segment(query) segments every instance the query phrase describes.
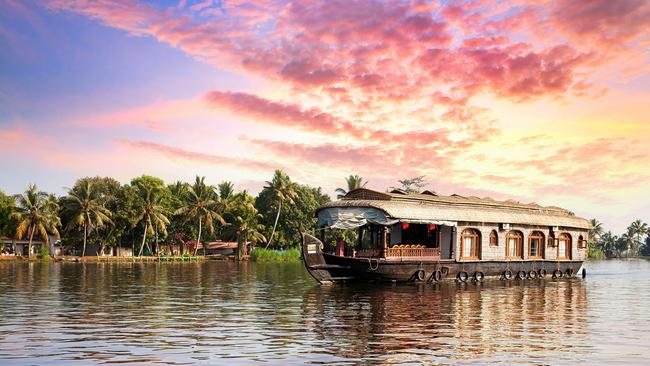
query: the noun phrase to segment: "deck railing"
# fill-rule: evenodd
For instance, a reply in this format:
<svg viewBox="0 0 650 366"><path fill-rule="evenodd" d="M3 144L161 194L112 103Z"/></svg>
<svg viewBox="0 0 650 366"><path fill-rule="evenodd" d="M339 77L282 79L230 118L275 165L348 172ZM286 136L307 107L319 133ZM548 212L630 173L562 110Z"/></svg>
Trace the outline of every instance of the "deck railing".
<svg viewBox="0 0 650 366"><path fill-rule="evenodd" d="M386 258L415 257L430 257L428 258L436 257L440 258L440 248L388 248L385 254ZM379 258L382 254L382 250L379 248L373 248L369 249L362 249L356 250L355 255L357 257Z"/></svg>
<svg viewBox="0 0 650 366"><path fill-rule="evenodd" d="M440 257L440 248L389 248L386 253L386 257Z"/></svg>

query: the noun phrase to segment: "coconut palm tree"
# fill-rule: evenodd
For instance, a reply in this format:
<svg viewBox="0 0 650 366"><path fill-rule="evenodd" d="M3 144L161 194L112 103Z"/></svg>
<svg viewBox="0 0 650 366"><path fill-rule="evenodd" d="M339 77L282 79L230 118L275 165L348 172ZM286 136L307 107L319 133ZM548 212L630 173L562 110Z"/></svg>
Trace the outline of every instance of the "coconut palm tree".
<svg viewBox="0 0 650 366"><path fill-rule="evenodd" d="M183 215L186 217L185 222L196 220L198 226L196 243L194 255L196 255L201 236L202 230L204 224L210 234L214 233L214 222L216 221L223 225L226 223L220 213L220 204L218 195L216 195L214 186L204 184L205 177L196 176L195 183L191 186L187 187L185 204L174 212L177 215ZM204 245L204 256L207 251Z"/></svg>
<svg viewBox="0 0 650 366"><path fill-rule="evenodd" d="M604 229L601 222L594 218L590 220L591 228L589 231L588 236L588 244L591 246L595 245L603 234L604 233Z"/></svg>
<svg viewBox="0 0 650 366"><path fill-rule="evenodd" d="M58 215L59 208L55 197L38 190L37 185L30 184L25 192L16 196L17 205L11 215L12 219L16 220L18 223L16 230L16 238L23 239L27 234L29 237L28 252L28 256L32 256L32 246L34 234L38 233L49 248L49 240L48 233L54 234L58 240L60 238L58 229L57 228L60 224L60 219Z"/></svg>
<svg viewBox="0 0 650 366"><path fill-rule="evenodd" d="M73 188L68 190L68 195L62 199L62 215L69 217L68 229L83 227L84 231L82 257L85 256L88 236L92 231L103 227L112 223L111 219L112 215L110 211L101 204L100 205L98 194L90 180L82 180Z"/></svg>
<svg viewBox="0 0 650 366"><path fill-rule="evenodd" d="M648 225L640 220L635 220L637 221L632 222L628 228L628 232L631 237L635 237L635 241L634 239L633 242L634 253L638 256L639 249L642 243L641 237L647 235L650 231Z"/></svg>
<svg viewBox="0 0 650 366"><path fill-rule="evenodd" d="M617 246L618 238L617 236L613 235L611 231L603 233L600 237L598 241L598 247L608 258L612 257L616 254L617 250Z"/></svg>
<svg viewBox="0 0 650 366"><path fill-rule="evenodd" d="M139 182L136 185L138 192L138 203L137 203L139 214L135 221L143 224L144 228L143 237L139 251L138 256L142 255L147 235L154 235L158 232L161 232L165 235L167 235L166 227L170 222L165 214L165 210L161 202L163 197L161 193L163 187L149 186Z"/></svg>
<svg viewBox="0 0 650 366"><path fill-rule="evenodd" d="M345 178L347 185L347 190L343 188L337 188L336 191L337 195L337 199L341 199L349 192L355 189L361 188L365 187L368 182L364 180L361 176L357 175L351 175Z"/></svg>
<svg viewBox="0 0 650 366"><path fill-rule="evenodd" d="M244 245L250 241L254 243L267 241L262 233L264 226L259 224L259 220L262 216L255 207L253 198L244 191L233 196L231 208L232 220L228 227L227 231L235 237L238 244L238 259L242 260Z"/></svg>
<svg viewBox="0 0 650 366"><path fill-rule="evenodd" d="M297 196L295 183L291 182L289 176L281 170L276 170L271 181L266 181L265 189L271 189L273 197L278 202L278 207L276 216L271 234L267 241L266 248L271 244L276 231L279 218L283 203L293 204L296 197Z"/></svg>

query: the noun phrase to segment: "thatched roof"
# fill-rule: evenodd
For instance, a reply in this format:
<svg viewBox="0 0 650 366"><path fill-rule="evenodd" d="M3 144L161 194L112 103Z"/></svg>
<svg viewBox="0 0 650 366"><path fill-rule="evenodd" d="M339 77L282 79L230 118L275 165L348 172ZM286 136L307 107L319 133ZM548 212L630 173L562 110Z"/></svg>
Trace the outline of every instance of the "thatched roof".
<svg viewBox="0 0 650 366"><path fill-rule="evenodd" d="M568 211L558 207L550 206L544 207L534 203L524 204L514 201L497 201L490 198L466 197L458 195L444 196L429 192L422 194L407 193L402 191L395 191L387 193L362 188L351 191L341 200L327 203L321 206L318 210L330 207L367 207L379 209L393 219L416 220L441 220L463 222L503 223L548 226L556 226L585 229L590 229L590 224L588 220L571 215Z"/></svg>

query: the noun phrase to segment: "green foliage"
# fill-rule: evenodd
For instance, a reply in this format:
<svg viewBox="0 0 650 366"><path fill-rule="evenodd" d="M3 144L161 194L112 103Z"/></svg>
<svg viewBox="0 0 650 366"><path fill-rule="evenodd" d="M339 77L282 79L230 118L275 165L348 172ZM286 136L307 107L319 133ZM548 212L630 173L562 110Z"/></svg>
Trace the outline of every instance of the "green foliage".
<svg viewBox="0 0 650 366"><path fill-rule="evenodd" d="M201 235L203 228L207 229L208 233L212 235L215 231L214 226L215 221L224 226L225 221L221 215L221 209L220 198L216 193L216 188L211 185L206 185L204 181L205 177L196 176L194 184L185 188L185 196L180 207L173 213L183 218L184 223L192 222L197 224L197 233L196 242L201 244ZM194 253L196 256L196 248Z"/></svg>
<svg viewBox="0 0 650 366"><path fill-rule="evenodd" d="M273 231L269 230L274 226L276 217L278 218L276 231L273 242L273 246L277 248L285 248L299 245L300 241L300 232L303 231L314 233L316 228L317 221L314 215L315 210L322 204L331 201L329 197L321 191L321 189L293 183L289 181L284 183L285 186L291 185L292 196L290 205L288 200L286 204L282 205L282 209L278 216L278 196L276 192L276 185L267 185L260 193L255 201L255 205L262 215L260 222L265 226L267 237L271 236Z"/></svg>
<svg viewBox="0 0 650 366"><path fill-rule="evenodd" d="M337 195L337 199L341 199L349 192L353 190L365 187L368 182L364 180L361 176L357 175L351 175L344 179L346 180L347 190L343 188L337 188L336 191Z"/></svg>
<svg viewBox="0 0 650 366"><path fill-rule="evenodd" d="M589 247L588 254L588 258L591 259L604 259L607 257L606 256L600 249L593 247Z"/></svg>
<svg viewBox="0 0 650 366"><path fill-rule="evenodd" d="M42 258L49 258L49 252L48 248L42 245L38 247L38 256Z"/></svg>
<svg viewBox="0 0 650 366"><path fill-rule="evenodd" d="M641 255L644 256L650 256L650 236L649 234L646 238L644 245L641 248Z"/></svg>
<svg viewBox="0 0 650 366"><path fill-rule="evenodd" d="M263 262L269 262L273 263L282 262L299 262L301 259L301 251L296 248L291 248L283 251L261 248L257 248L251 252L251 260L262 263Z"/></svg>
<svg viewBox="0 0 650 366"><path fill-rule="evenodd" d="M112 225L112 212L104 206L105 203L108 198L107 192L100 191L99 185L96 190L93 180L89 179L79 179L73 188L68 190L68 195L62 199L62 206L61 217L67 222L66 226L68 230L83 228L83 243L82 256L85 256L85 252L88 235L108 225Z"/></svg>
<svg viewBox="0 0 650 366"><path fill-rule="evenodd" d="M266 245L268 247L275 238L275 234L281 213L283 204L290 206L294 204L294 200L296 197L296 184L292 182L288 175L281 170L276 170L271 181L267 181L264 189L268 191L272 199L271 203L275 205L276 209L276 213L272 229Z"/></svg>
<svg viewBox="0 0 650 366"><path fill-rule="evenodd" d="M146 242L147 236L153 236L155 240L155 244L158 244L159 235L164 239L167 235L167 226L170 222L166 215L166 210L162 203L164 200L169 199L170 195L165 186L163 181L155 177L144 176L132 180L132 184L136 190L137 194L136 206L138 214L135 221L139 223L143 230L143 235L141 244L138 252L138 256L142 255Z"/></svg>
<svg viewBox="0 0 650 366"><path fill-rule="evenodd" d="M2 191L0 191L0 236L13 236L15 232L16 228L15 221L11 220L11 215L15 207L16 203L14 197L7 195Z"/></svg>
<svg viewBox="0 0 650 366"><path fill-rule="evenodd" d="M22 194L16 196L16 206L11 215L12 219L16 220L17 223L15 236L19 239L28 238L29 242L29 254L31 257L31 246L33 238L37 235L49 246L49 240L48 233L55 235L58 239L60 237L58 229L61 225L61 221L59 217L59 206L56 197L39 190L35 185L30 184L27 190Z"/></svg>

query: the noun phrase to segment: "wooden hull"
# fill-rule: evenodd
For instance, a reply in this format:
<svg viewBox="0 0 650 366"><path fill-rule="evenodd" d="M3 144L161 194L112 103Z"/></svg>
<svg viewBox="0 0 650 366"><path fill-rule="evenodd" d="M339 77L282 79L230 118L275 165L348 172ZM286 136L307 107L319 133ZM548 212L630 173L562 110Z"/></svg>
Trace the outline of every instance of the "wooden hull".
<svg viewBox="0 0 650 366"><path fill-rule="evenodd" d="M525 261L479 261L431 260L405 259L401 261L387 261L382 258L355 258L338 256L322 252L322 243L316 238L308 234L303 234L303 258L307 271L320 283L324 284L346 281L435 282L443 280L452 280L463 281L482 280L486 277L503 278L510 274L513 279L576 275L582 266L582 261L529 260Z"/></svg>

